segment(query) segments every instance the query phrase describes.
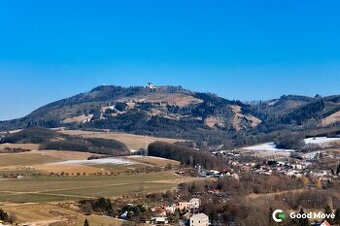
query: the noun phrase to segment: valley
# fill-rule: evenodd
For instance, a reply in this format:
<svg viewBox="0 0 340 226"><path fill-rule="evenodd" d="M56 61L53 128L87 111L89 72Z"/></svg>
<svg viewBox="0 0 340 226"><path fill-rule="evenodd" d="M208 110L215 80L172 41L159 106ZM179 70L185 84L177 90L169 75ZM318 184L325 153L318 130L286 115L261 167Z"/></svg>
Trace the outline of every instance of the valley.
<svg viewBox="0 0 340 226"><path fill-rule="evenodd" d="M339 165L340 145L338 113L339 109L339 96L307 97L290 95L262 102L244 103L235 100L231 101L209 93L197 93L178 87L167 86L137 87L100 86L88 92L49 104L20 119L0 122L0 207L8 216L7 222L19 225L42 226L83 225L85 218L92 225L187 225L191 219L197 217L208 218L212 225L227 225L235 223L242 225L267 225L267 212L279 207L291 211L323 210L327 205L333 212L339 211L340 197L338 193L340 169ZM242 209L247 209L249 215L244 215ZM287 221L284 226L292 224Z"/></svg>

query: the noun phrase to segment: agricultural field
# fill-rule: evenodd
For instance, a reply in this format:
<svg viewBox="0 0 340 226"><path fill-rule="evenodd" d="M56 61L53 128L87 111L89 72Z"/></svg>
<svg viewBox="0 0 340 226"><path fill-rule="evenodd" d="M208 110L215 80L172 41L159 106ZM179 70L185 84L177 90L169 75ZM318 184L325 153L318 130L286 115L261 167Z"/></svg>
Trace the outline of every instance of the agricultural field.
<svg viewBox="0 0 340 226"><path fill-rule="evenodd" d="M166 165L167 161L171 162L175 165L175 161L160 159L154 159L146 157L137 157L138 161L126 158L105 158L90 160L86 158L92 154L82 152L52 151L33 151L21 153L0 154L1 159L0 166L0 202L12 202L16 203L60 201L75 200L102 197L114 197L130 193L160 191L176 187L181 179L171 172L164 172L157 168L150 171L153 167L157 167ZM13 175L22 175L20 179ZM146 172L145 168L149 168L149 173Z"/></svg>
<svg viewBox="0 0 340 226"><path fill-rule="evenodd" d="M63 160L56 157L45 155L43 153L33 152L23 152L21 153L0 153L0 160L1 158L0 164L0 168L9 167L14 167L21 166L19 167L28 166L33 166L47 163L51 163Z"/></svg>
<svg viewBox="0 0 340 226"><path fill-rule="evenodd" d="M76 201L104 197L113 199L128 195L139 195L177 189L179 183L190 181L194 179L176 175L172 170L165 171L166 166L177 167L181 164L172 160L148 156L131 156L111 157L103 158L106 156L86 152L51 150L39 150L39 145L33 144L1 144L0 149L0 208L15 216L18 225L41 226L50 225L57 226L61 225L82 226L86 218L92 225L107 225L118 226L122 225L123 221L105 216L94 215L86 216L77 208ZM117 139L124 142L129 142L129 148L138 149L155 140L164 140L159 138L146 138L142 136L114 133L109 133L107 138ZM89 134L85 133L84 137L103 137L101 133ZM5 153L11 149L21 149L26 151L15 153ZM164 139L173 143L178 140ZM88 159L95 156L98 158Z"/></svg>
<svg viewBox="0 0 340 226"><path fill-rule="evenodd" d="M154 166L161 167L165 167L169 165L176 167L180 166L180 162L173 160L162 158L150 156L145 156L134 155L126 157L125 157L126 159L131 160L135 162L138 162L151 165Z"/></svg>
<svg viewBox="0 0 340 226"><path fill-rule="evenodd" d="M83 226L84 220L87 218L91 225L96 226L107 225L118 226L122 225L123 221L116 219L103 216L95 215L85 216L77 211L77 207L71 203L57 204L41 204L29 203L27 204L9 204L0 206L3 209L12 215L15 215L18 223L32 226L47 225L52 224L55 226L63 225L78 226Z"/></svg>
<svg viewBox="0 0 340 226"><path fill-rule="evenodd" d="M172 143L180 141L184 141L182 140L173 139L165 138L161 138L146 136L136 135L124 133L114 132L95 132L91 131L73 130L59 130L59 132L63 133L63 134L79 136L87 138L97 138L110 139L114 139L123 143L127 145L129 149L133 150L137 150L141 148L146 148L149 144L154 142L157 141L162 141Z"/></svg>
<svg viewBox="0 0 340 226"><path fill-rule="evenodd" d="M81 213L74 203L79 200L105 197L114 199L125 195L129 195L145 193L162 192L170 189L176 189L179 183L193 180L190 178L180 177L169 171L162 171L159 167L164 165L168 160L154 159L150 162L147 157L137 157L139 161L135 161L127 158L115 158L88 160L86 159L93 154L81 152L55 151L32 151L28 152L11 154L1 154L1 159L7 159L1 162L2 166L0 169L0 208L15 216L17 223L24 225L36 226L51 225L55 226L62 225L67 225L82 226L85 219L89 219L90 225L106 225L119 226L123 224L123 221L105 216L94 215L86 216ZM137 172L132 170L144 169L147 166L149 169L158 168L158 172ZM23 178L9 177L4 177L4 175L20 175L24 175ZM49 174L53 171L53 175Z"/></svg>
<svg viewBox="0 0 340 226"><path fill-rule="evenodd" d="M165 190L175 188L182 179L171 173L165 172L161 172L159 173L154 173L129 175L107 176L90 176L68 177L63 177L45 176L26 178L20 180L12 179L2 180L0 184L0 202L28 203L33 202L70 201L69 200L88 199L102 197L115 197L127 194L145 192L145 193Z"/></svg>

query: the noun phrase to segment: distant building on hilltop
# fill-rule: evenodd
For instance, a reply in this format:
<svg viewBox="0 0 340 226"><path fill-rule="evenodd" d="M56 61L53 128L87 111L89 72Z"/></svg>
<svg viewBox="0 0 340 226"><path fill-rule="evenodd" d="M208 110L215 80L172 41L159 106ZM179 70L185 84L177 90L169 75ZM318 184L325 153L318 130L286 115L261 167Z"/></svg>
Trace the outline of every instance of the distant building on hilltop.
<svg viewBox="0 0 340 226"><path fill-rule="evenodd" d="M151 82L149 82L146 87L146 88L151 89L156 89L156 85L155 87Z"/></svg>

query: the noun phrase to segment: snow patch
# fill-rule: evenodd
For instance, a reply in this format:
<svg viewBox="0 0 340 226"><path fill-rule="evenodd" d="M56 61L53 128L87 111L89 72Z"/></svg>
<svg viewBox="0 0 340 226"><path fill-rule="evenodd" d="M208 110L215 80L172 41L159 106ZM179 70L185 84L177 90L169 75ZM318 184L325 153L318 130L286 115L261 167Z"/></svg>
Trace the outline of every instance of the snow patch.
<svg viewBox="0 0 340 226"><path fill-rule="evenodd" d="M136 155L132 155L128 157L131 158L146 158L144 157L149 158L161 160L169 160L169 159L158 157L152 156L148 156Z"/></svg>
<svg viewBox="0 0 340 226"><path fill-rule="evenodd" d="M247 147L243 148L245 150L256 151L260 151L279 152L293 152L296 150L286 149L278 149L275 144L274 142L270 142L262 144ZM305 143L308 144L319 144L319 145L328 143L336 141L340 141L340 138L334 138L320 137L316 137L314 138L310 138L304 139Z"/></svg>
<svg viewBox="0 0 340 226"><path fill-rule="evenodd" d="M61 162L55 163L56 164L68 164L85 165L101 165L105 164L118 165L130 165L134 164L130 161L124 159L116 158L100 158L100 159L82 160L69 160Z"/></svg>
<svg viewBox="0 0 340 226"><path fill-rule="evenodd" d="M257 151L262 151L279 152L292 152L295 150L285 149L278 149L275 144L274 142L270 142L262 144L261 144L248 147L242 148L246 150Z"/></svg>
<svg viewBox="0 0 340 226"><path fill-rule="evenodd" d="M308 144L323 144L331 142L340 141L340 138L334 138L320 137L316 137L314 138L309 138L305 139L305 143Z"/></svg>

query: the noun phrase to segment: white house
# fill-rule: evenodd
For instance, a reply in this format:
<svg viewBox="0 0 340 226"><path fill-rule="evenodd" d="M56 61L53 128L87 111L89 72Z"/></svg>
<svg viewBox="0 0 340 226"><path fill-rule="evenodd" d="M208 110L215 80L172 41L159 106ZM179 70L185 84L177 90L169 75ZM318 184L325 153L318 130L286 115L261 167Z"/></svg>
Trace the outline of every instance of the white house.
<svg viewBox="0 0 340 226"><path fill-rule="evenodd" d="M202 213L198 214L196 214L191 217L189 221L190 221L190 226L208 226L209 224L209 217L206 215Z"/></svg>
<svg viewBox="0 0 340 226"><path fill-rule="evenodd" d="M165 209L166 213L169 213L174 214L176 210L177 206L176 205L172 205L170 206L166 206Z"/></svg>
<svg viewBox="0 0 340 226"><path fill-rule="evenodd" d="M152 217L151 220L154 224L168 224L168 222L167 217Z"/></svg>
<svg viewBox="0 0 340 226"><path fill-rule="evenodd" d="M200 199L196 198L194 198L189 201L191 205L191 209L198 209L200 206Z"/></svg>

